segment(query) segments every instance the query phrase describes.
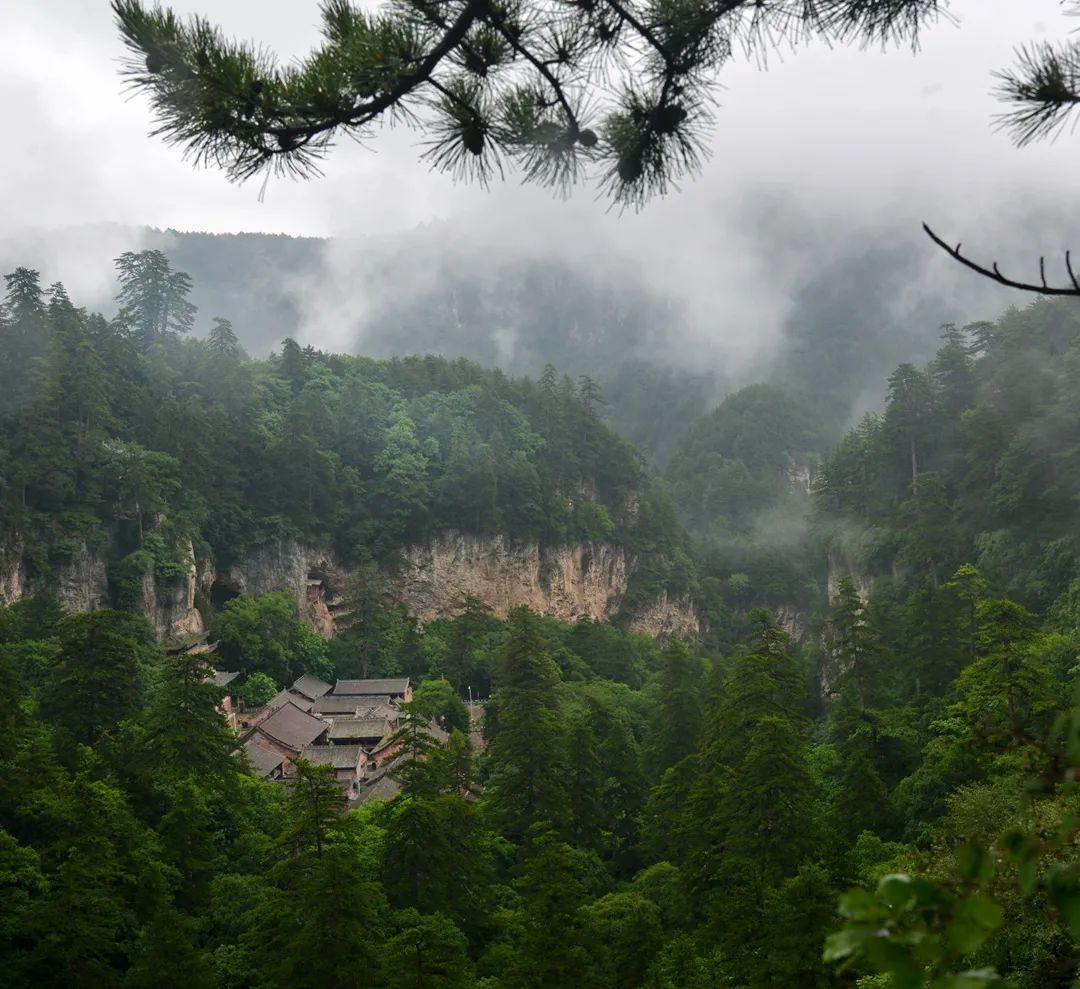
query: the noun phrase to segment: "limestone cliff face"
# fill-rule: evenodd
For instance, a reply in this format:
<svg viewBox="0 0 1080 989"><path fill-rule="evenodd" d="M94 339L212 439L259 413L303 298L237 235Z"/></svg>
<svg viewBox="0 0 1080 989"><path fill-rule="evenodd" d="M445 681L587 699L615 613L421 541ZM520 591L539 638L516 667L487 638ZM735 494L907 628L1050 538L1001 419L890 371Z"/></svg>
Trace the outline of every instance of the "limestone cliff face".
<svg viewBox="0 0 1080 989"><path fill-rule="evenodd" d="M804 642L808 633L808 623L809 619L807 613L794 605L781 605L774 610L774 617L777 623L796 645Z"/></svg>
<svg viewBox="0 0 1080 989"><path fill-rule="evenodd" d="M852 582L860 598L864 604L868 601L874 582L873 576L865 572L855 565L850 556L841 546L834 544L828 550L827 593L829 604L835 603L839 596L839 582L847 576Z"/></svg>
<svg viewBox="0 0 1080 989"><path fill-rule="evenodd" d="M619 612L637 563L621 549L602 542L547 548L534 543L517 544L502 536L480 536L464 533L449 533L405 550L403 567L391 580L391 592L423 623L453 612L466 594L482 600L497 616L504 617L519 604L569 623L585 617L608 621ZM283 590L295 596L304 619L318 632L329 638L334 632L333 604L348 584L349 574L327 550L285 542L264 548L232 566L224 581L230 591L256 595ZM702 628L692 601L663 594L631 619L632 628L654 636L694 637Z"/></svg>
<svg viewBox="0 0 1080 989"><path fill-rule="evenodd" d="M500 618L518 604L569 623L584 617L608 621L620 612L637 562L622 549L601 542L546 548L534 543L516 544L504 537L449 533L405 551L405 566L391 580L392 593L423 623L454 612L462 596L478 597ZM349 573L327 549L283 541L259 549L218 574L210 561L196 558L190 541L179 547L187 569L176 586L162 587L150 572L142 576L139 608L161 640L185 639L206 631L203 618L195 603L197 591L206 596L286 592L296 599L302 618L318 633L329 639L335 632L334 610L349 582ZM75 613L109 605L108 559L84 547L56 571L50 586L64 610ZM631 618L631 628L648 635L693 638L701 632L701 621L691 600L662 593ZM0 601L7 604L39 589L28 585L20 546L0 550Z"/></svg>
<svg viewBox="0 0 1080 989"><path fill-rule="evenodd" d="M4 545L0 546L0 605L8 605L22 598L25 593L26 578L23 557L23 546L16 538Z"/></svg>
<svg viewBox="0 0 1080 989"><path fill-rule="evenodd" d="M107 563L104 557L82 544L69 560L57 567L51 581L32 580L27 577L22 542L13 540L0 550L0 604L10 604L25 597L48 589L54 593L61 608L69 612L88 611L105 605L108 599Z"/></svg>
<svg viewBox="0 0 1080 989"><path fill-rule="evenodd" d="M76 553L56 570L54 591L60 606L65 612L82 612L109 606L107 561L102 554L90 550L83 543Z"/></svg>
<svg viewBox="0 0 1080 989"><path fill-rule="evenodd" d="M152 573L145 573L142 578L140 611L152 625L159 640L182 639L198 635L206 630L201 613L195 606L195 596L199 575L192 544L189 539L181 548L186 564L185 574L176 587L160 589Z"/></svg>
<svg viewBox="0 0 1080 989"><path fill-rule="evenodd" d="M68 560L56 566L50 580L27 580L21 545L12 543L6 552L0 553L0 603L9 604L31 594L48 591L54 594L61 609L69 613L85 612L110 606L107 558L104 553L93 550L83 543ZM194 603L197 574L192 544L188 540L180 549L188 563L187 572L176 587L166 589L158 586L152 573L144 574L141 581L139 610L148 620L161 640L182 638L201 633L204 629L203 620Z"/></svg>
<svg viewBox="0 0 1080 989"><path fill-rule="evenodd" d="M451 533L407 551L405 568L397 587L402 600L423 623L450 612L465 594L483 601L501 618L517 605L526 605L535 611L571 622L585 616L600 619L612 617L625 593L633 566L623 551L601 543L541 549L536 543L513 544L501 536L478 536Z"/></svg>
<svg viewBox="0 0 1080 989"><path fill-rule="evenodd" d="M315 547L306 547L292 541L283 541L262 548L230 568L224 582L230 591L256 596L272 592L287 592L295 597L302 617L316 631L328 639L334 634L334 619L327 605L326 587L313 591L311 581L317 575L319 579L331 581L331 587L338 588L343 587L347 576L328 550Z"/></svg>
<svg viewBox="0 0 1080 989"><path fill-rule="evenodd" d="M670 598L665 590L631 620L631 630L657 638L672 637L683 639L695 639L701 632L701 620L690 598L686 597Z"/></svg>
<svg viewBox="0 0 1080 989"><path fill-rule="evenodd" d="M453 612L456 604L466 594L484 601L498 617L503 617L515 606L524 605L535 611L570 623L584 617L608 621L619 612L637 562L621 549L601 542L555 547L541 547L535 543L514 544L504 537L448 533L428 543L408 549L405 568L397 583L400 598L422 622ZM700 620L690 600L669 598L665 592L631 620L632 628L647 634L692 637L701 632Z"/></svg>

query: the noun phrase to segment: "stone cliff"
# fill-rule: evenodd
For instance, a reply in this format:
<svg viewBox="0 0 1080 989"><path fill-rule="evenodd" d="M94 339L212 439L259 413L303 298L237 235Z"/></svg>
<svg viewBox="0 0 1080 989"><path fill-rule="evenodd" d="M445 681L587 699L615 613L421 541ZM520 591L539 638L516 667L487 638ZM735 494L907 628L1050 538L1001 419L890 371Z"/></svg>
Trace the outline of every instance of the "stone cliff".
<svg viewBox="0 0 1080 989"><path fill-rule="evenodd" d="M12 542L0 555L0 604L9 604L31 594L47 590L54 594L63 611L74 613L110 606L107 556L81 544L68 560L56 566L50 580L28 578L21 545ZM161 587L150 572L141 575L139 610L148 620L161 640L187 638L204 632L203 618L194 603L198 575L193 547L189 539L178 548L187 565L184 576L174 587Z"/></svg>
<svg viewBox="0 0 1080 989"><path fill-rule="evenodd" d="M164 588L159 586L152 573L143 574L141 585L141 599L140 610L154 628L159 640L178 640L200 635L205 631L203 616L195 605L195 596L198 583L199 573L191 540L187 540L180 547L186 565L183 578L175 587Z"/></svg>
<svg viewBox="0 0 1080 989"><path fill-rule="evenodd" d="M827 597L829 604L834 604L839 598L839 583L845 576L851 580L859 597L864 604L868 601L875 579L855 562L852 555L840 544L834 543L829 547L827 562Z"/></svg>
<svg viewBox="0 0 1080 989"><path fill-rule="evenodd" d="M422 623L452 612L466 594L480 599L500 618L519 604L569 623L585 617L608 621L619 614L637 564L624 550L602 542L544 548L535 543L516 544L504 537L449 533L406 550L402 569L390 579L391 591ZM141 577L140 609L162 640L189 638L204 631L203 617L196 606L196 592L223 600L240 593L256 596L279 590L295 596L303 618L318 632L329 639L350 574L328 550L287 540L259 549L218 574L208 560L196 560L190 542L179 547L187 565L183 579L175 586L163 589L149 572ZM49 585L66 611L82 611L109 605L107 558L84 547L58 569ZM701 632L701 621L691 600L662 593L630 617L633 629L654 636L694 637ZM20 545L12 544L0 554L0 601L6 604L45 587L27 581Z"/></svg>
<svg viewBox="0 0 1080 989"><path fill-rule="evenodd" d="M406 549L402 569L390 579L390 591L423 623L452 612L466 594L480 599L500 618L519 604L569 623L584 617L610 621L619 611L637 563L621 549L602 542L545 548L533 542L517 544L500 535L480 536L464 533L446 533L432 540ZM231 591L258 595L276 589L294 594L305 620L326 637L333 633L334 613L350 577L328 551L287 542L263 549L230 568L226 582ZM691 601L662 595L631 619L632 627L647 634L692 637L700 632L700 619Z"/></svg>
<svg viewBox="0 0 1080 989"><path fill-rule="evenodd" d="M571 623L582 617L611 618L627 588L633 565L622 550L600 543L544 548L534 543L515 545L501 536L481 537L457 533L444 535L428 543L410 548L406 555L406 565L396 588L406 606L424 623L449 612L463 596L470 595L483 601L501 618L517 605L525 605L536 611Z"/></svg>
<svg viewBox="0 0 1080 989"><path fill-rule="evenodd" d="M599 542L544 548L535 543L514 544L502 536L480 536L451 532L423 545L411 547L406 556L406 565L396 585L402 600L422 622L453 611L456 603L467 594L484 601L498 617L505 617L511 608L521 605L569 623L584 617L609 621L619 613L637 563L620 548ZM646 634L692 637L701 632L701 621L690 599L671 599L664 593L631 618L631 627Z"/></svg>
<svg viewBox="0 0 1080 989"><path fill-rule="evenodd" d="M51 581L30 578L27 573L22 543L16 539L9 542L0 552L0 603L6 605L48 588L54 594L63 610L73 612L86 611L107 605L108 597L107 565L104 557L82 544L69 560L57 566Z"/></svg>

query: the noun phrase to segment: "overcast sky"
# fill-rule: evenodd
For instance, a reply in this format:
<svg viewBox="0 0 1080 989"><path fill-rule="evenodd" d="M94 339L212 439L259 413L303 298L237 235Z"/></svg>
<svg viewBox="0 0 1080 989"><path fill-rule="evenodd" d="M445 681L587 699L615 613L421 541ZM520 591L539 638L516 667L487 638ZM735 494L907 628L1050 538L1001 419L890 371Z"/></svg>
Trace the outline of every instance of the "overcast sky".
<svg viewBox="0 0 1080 989"><path fill-rule="evenodd" d="M346 140L331 154L321 180L272 180L261 203L258 180L236 187L216 171L194 171L175 149L147 136L152 123L144 99L123 96L117 65L122 51L106 0L2 0L4 30L0 34L0 104L5 110L5 154L0 157L0 239L17 240L21 230L110 221L190 230L275 232L365 239L399 233L436 219L459 238L600 258L617 252L637 262L665 290L683 297L701 329L694 342L725 362L778 334L795 281L829 258L858 248L859 239L891 238L925 246L928 278L944 280L947 292L972 293L971 318L994 316L1004 296L929 248L919 229L920 220L931 219L946 235L998 256L1026 261L1070 247L1071 220L1080 214L1068 200L1080 136L1019 151L993 129L992 70L1008 65L1021 41L1063 38L1076 23L1063 16L1058 0L957 0L949 6L960 24L940 23L924 35L921 51L828 50L821 44L771 58L767 71L744 61L725 66L710 160L702 175L637 215L614 213L587 188L562 203L545 190L522 189L514 179L489 191L456 184L418 161L417 135L404 130L380 134L369 150ZM286 59L303 53L318 39L316 0L177 0L178 12L205 14L237 36L258 39ZM349 347L357 302L354 275L360 254L335 246L326 278L306 288L312 298L309 340ZM106 251L95 271L79 275L73 259L84 249L76 240L48 278L105 290L112 276Z"/></svg>
<svg viewBox="0 0 1080 989"><path fill-rule="evenodd" d="M767 72L744 62L725 67L711 163L670 202L654 203L641 218L618 217L622 236L634 236L637 229L730 208L749 187L776 185L810 202L843 200L849 209L876 212L883 205L897 211L946 198L976 213L1002 196L1066 184L1079 149L1066 140L1019 152L991 128L990 70L1009 63L1013 47L1023 40L1063 36L1071 26L1056 0L958 0L951 6L961 25L940 24L925 35L921 52L806 49L772 60ZM562 223L585 216L611 223L588 189L568 203L552 206L548 193L523 194L514 182L491 193L459 186L417 162L416 136L403 131L381 136L370 151L345 141L328 162L325 179L303 182L273 179L263 203L258 202L259 181L234 187L217 172L195 172L175 150L147 137L150 121L144 100L124 98L116 68L121 51L106 0L3 0L4 31L0 33L0 105L4 106L7 151L0 160L0 213L8 230L104 220L217 231L248 230L327 235L388 231L464 211L536 210ZM318 39L316 0L178 0L173 9L205 14L238 36L261 40L285 58L303 53Z"/></svg>

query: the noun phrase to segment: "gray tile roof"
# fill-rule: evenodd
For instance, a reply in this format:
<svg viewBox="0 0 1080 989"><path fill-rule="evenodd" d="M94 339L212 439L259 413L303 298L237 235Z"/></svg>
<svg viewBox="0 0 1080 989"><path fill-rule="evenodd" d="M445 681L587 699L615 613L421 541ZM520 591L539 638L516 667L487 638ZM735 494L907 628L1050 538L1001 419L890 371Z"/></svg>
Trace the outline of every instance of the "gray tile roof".
<svg viewBox="0 0 1080 989"><path fill-rule="evenodd" d="M332 688L330 684L310 674L304 674L295 681L290 688L292 692L300 694L312 701L322 697L330 692Z"/></svg>
<svg viewBox="0 0 1080 989"><path fill-rule="evenodd" d="M312 743L326 731L327 723L310 715L292 703L287 703L256 727L256 731L261 732L287 749L298 753L304 746Z"/></svg>
<svg viewBox="0 0 1080 989"><path fill-rule="evenodd" d="M271 710L277 710L289 704L294 706L305 712L309 711L313 703L310 699L297 694L294 694L287 690L282 690L268 701L265 707Z"/></svg>
<svg viewBox="0 0 1080 989"><path fill-rule="evenodd" d="M381 718L393 723L400 718L400 711L389 702L389 698L373 697L357 698L358 709L357 716L364 718Z"/></svg>
<svg viewBox="0 0 1080 989"><path fill-rule="evenodd" d="M347 769L352 770L356 768L362 757L363 751L361 745L308 745L302 750L300 758L319 765L330 764L335 769Z"/></svg>
<svg viewBox="0 0 1080 989"><path fill-rule="evenodd" d="M218 670L214 670L212 675L207 677L207 681L212 681L216 687L225 688L240 675L238 670L234 672Z"/></svg>
<svg viewBox="0 0 1080 989"><path fill-rule="evenodd" d="M346 680L337 680L334 689L335 695L387 695L391 696L404 694L410 685L410 678L406 678Z"/></svg>
<svg viewBox="0 0 1080 989"><path fill-rule="evenodd" d="M355 696L335 696L331 695L318 698L312 704L310 713L325 715L344 715L356 717L358 707L366 703L365 699Z"/></svg>
<svg viewBox="0 0 1080 989"><path fill-rule="evenodd" d="M329 737L331 741L344 741L356 739L362 742L376 742L382 739L387 732L388 726L385 719L341 718L334 720L330 730Z"/></svg>
<svg viewBox="0 0 1080 989"><path fill-rule="evenodd" d="M351 802L353 806L359 806L372 800L389 800L396 796L401 790L401 785L398 781L387 775L383 775L377 781L361 790L355 799Z"/></svg>
<svg viewBox="0 0 1080 989"><path fill-rule="evenodd" d="M252 770L261 778L265 778L270 775L287 760L286 756L276 752L266 741L253 736L243 745L242 749Z"/></svg>

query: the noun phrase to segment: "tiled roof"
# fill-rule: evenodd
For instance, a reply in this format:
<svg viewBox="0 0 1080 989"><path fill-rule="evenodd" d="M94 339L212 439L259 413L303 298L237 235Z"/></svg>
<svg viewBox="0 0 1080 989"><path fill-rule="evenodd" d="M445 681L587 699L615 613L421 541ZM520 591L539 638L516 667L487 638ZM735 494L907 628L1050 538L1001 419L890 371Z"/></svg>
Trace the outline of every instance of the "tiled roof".
<svg viewBox="0 0 1080 989"><path fill-rule="evenodd" d="M335 695L397 695L404 694L409 687L410 682L409 678L405 678L353 680L337 680L334 689Z"/></svg>
<svg viewBox="0 0 1080 989"><path fill-rule="evenodd" d="M234 672L218 670L214 670L212 675L207 677L207 680L213 682L215 686L222 688L226 687L240 675L238 671Z"/></svg>
<svg viewBox="0 0 1080 989"><path fill-rule="evenodd" d="M315 700L329 693L332 688L330 684L310 674L304 674L295 681L290 688L294 693L298 693L311 700Z"/></svg>
<svg viewBox="0 0 1080 989"><path fill-rule="evenodd" d="M429 732L433 739L442 745L446 745L451 735L444 729L433 719L428 726Z"/></svg>
<svg viewBox="0 0 1080 989"><path fill-rule="evenodd" d="M266 709L277 710L289 704L294 706L305 712L309 711L313 703L310 699L286 690L282 690L268 701L265 707Z"/></svg>
<svg viewBox="0 0 1080 989"><path fill-rule="evenodd" d="M258 725L257 730L291 751L298 752L306 745L313 743L327 729L327 723L310 715L292 703L287 703L272 715Z"/></svg>
<svg viewBox="0 0 1080 989"><path fill-rule="evenodd" d="M360 745L310 745L305 747L301 753L301 758L318 765L328 764L337 769L355 769L362 758L363 751Z"/></svg>
<svg viewBox="0 0 1080 989"><path fill-rule="evenodd" d="M285 762L288 761L286 757L272 748L269 743L256 737L252 737L244 745L242 749L252 770L262 778L266 778Z"/></svg>
<svg viewBox="0 0 1080 989"><path fill-rule="evenodd" d="M389 699L370 697L356 698L358 706L357 716L364 718L381 718L390 722L396 721L400 716L400 711L389 703Z"/></svg>
<svg viewBox="0 0 1080 989"><path fill-rule="evenodd" d="M371 785L361 790L352 803L353 806L359 806L371 800L389 800L396 796L401 790L401 784L390 776L384 775Z"/></svg>
<svg viewBox="0 0 1080 989"><path fill-rule="evenodd" d="M334 720L330 730L329 737L330 741L358 739L362 741L378 741L383 738L387 731L386 719L341 718Z"/></svg>
<svg viewBox="0 0 1080 989"><path fill-rule="evenodd" d="M356 696L336 696L330 695L318 698L312 704L310 713L324 715L340 715L357 716L359 706L365 703L364 699Z"/></svg>

